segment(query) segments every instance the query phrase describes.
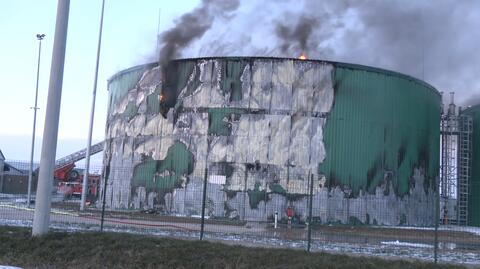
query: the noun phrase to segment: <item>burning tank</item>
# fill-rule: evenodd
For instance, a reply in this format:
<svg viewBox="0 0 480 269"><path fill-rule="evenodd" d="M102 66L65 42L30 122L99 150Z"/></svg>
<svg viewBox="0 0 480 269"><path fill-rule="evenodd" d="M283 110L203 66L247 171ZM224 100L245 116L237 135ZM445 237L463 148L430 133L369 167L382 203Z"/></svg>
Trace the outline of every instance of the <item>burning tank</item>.
<svg viewBox="0 0 480 269"><path fill-rule="evenodd" d="M313 182L313 215L315 220L324 223L357 223L387 225L433 225L435 186L438 179L440 94L427 83L405 75L376 68L336 62L282 58L240 57L175 59L161 68L156 63L133 67L115 74L108 82L109 103L104 156L105 172L107 182L106 205L111 208L161 208L166 214L185 215L200 214L204 179L207 181L207 212L211 217L240 219L250 221L268 221L277 211L283 218L287 207L293 208L296 218L305 220L308 206L309 180Z"/></svg>

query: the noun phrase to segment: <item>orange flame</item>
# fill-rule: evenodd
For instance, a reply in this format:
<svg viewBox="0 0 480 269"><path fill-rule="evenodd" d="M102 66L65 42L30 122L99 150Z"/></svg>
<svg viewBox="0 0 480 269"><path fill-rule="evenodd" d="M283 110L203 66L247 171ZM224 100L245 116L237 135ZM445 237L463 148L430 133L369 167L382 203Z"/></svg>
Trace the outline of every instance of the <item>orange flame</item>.
<svg viewBox="0 0 480 269"><path fill-rule="evenodd" d="M301 60L306 60L307 58L305 54L303 53L297 58Z"/></svg>

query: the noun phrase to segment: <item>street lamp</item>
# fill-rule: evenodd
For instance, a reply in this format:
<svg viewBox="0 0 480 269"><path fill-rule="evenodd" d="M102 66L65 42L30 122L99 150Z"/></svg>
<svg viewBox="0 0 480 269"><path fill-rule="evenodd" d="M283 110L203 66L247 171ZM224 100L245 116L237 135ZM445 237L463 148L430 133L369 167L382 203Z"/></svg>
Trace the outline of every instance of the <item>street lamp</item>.
<svg viewBox="0 0 480 269"><path fill-rule="evenodd" d="M100 52L102 36L105 1L106 0L102 0L102 5L99 30L99 35L97 49L96 64L94 82L90 118L88 135L86 152L85 169L82 185L81 201L80 206L80 212L85 210L86 197L89 186L88 184L90 164L91 143L92 137L93 127L95 107L96 94L99 64Z"/></svg>
<svg viewBox="0 0 480 269"><path fill-rule="evenodd" d="M41 56L41 42L45 36L45 34L37 34L36 36L39 43L38 57L37 70L36 86L35 97L35 102L34 107L31 107L34 111L33 129L32 134L31 150L29 174L28 183L27 206L29 207L30 206L31 198L31 189L32 181L33 167L34 147L35 139L36 119L37 109L39 109L37 106L38 94L39 76L39 72Z"/></svg>

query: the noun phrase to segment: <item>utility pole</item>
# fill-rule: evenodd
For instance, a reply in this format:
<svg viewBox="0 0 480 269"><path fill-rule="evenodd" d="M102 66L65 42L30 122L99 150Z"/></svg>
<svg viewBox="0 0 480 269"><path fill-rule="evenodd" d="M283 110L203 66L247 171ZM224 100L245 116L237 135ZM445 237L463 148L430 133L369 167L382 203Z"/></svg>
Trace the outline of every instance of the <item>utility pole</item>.
<svg viewBox="0 0 480 269"><path fill-rule="evenodd" d="M54 41L51 66L47 104L43 137L37 190L36 197L36 203L33 223L32 236L39 236L47 233L49 228L50 219L51 199L53 184L53 176L58 135L58 130L64 67L69 10L70 0L58 0Z"/></svg>
<svg viewBox="0 0 480 269"><path fill-rule="evenodd" d="M86 194L88 190L88 183L90 160L90 156L92 139L93 125L94 119L95 105L97 85L98 74L100 53L102 35L103 23L105 0L103 0L102 5L100 22L100 26L98 42L97 50L96 67L95 71L92 102L90 118L89 127L87 146L86 155L86 167L85 172L83 177L80 210L84 212L86 199Z"/></svg>
<svg viewBox="0 0 480 269"><path fill-rule="evenodd" d="M39 41L38 55L37 68L36 87L35 96L34 107L30 108L34 110L33 131L32 130L31 152L30 159L29 176L28 180L27 201L27 207L30 207L31 199L31 191L32 179L33 169L34 147L35 141L36 121L37 109L39 109L37 105L38 96L39 76L40 65L41 55L41 42L45 36L45 34L37 34L36 36Z"/></svg>

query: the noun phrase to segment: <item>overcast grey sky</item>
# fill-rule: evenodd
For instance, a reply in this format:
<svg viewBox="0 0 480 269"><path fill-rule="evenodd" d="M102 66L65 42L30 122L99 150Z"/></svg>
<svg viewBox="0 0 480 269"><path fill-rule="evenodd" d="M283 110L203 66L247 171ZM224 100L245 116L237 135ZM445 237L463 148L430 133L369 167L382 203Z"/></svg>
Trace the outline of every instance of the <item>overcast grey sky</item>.
<svg viewBox="0 0 480 269"><path fill-rule="evenodd" d="M230 1L215 0L149 1L106 0L106 6L97 98L94 140L103 140L107 102L106 79L116 72L135 65L159 60L156 42L159 8L161 9L160 32L169 33L164 35L165 46L177 41L176 57L228 56L262 56L297 57L304 51L309 58L348 62L384 68L404 73L424 80L443 92L455 91L460 105L480 103L480 83L476 76L480 73L480 55L477 51L480 38L480 1L469 0L403 1L346 0L332 1L310 0L292 0L260 1L252 0ZM57 1L51 0L0 0L2 35L0 46L0 78L2 82L0 104L2 123L0 130L0 148L9 159L28 159L33 115L29 107L33 106L35 83L37 48L36 33L43 33L47 35L43 42L37 135L42 136ZM57 158L85 146L93 81L101 0L73 0L71 3L59 135ZM193 36L171 34L174 26L187 32ZM38 160L41 142L37 140L36 155ZM195 16L192 24L189 16L180 17L184 14Z"/></svg>
<svg viewBox="0 0 480 269"><path fill-rule="evenodd" d="M480 53L477 52L480 40L480 1L470 0L459 1L449 0L424 1L416 0L367 0L359 1L347 0L327 1L315 0L293 1L241 1L240 6L229 21L219 20L205 34L202 38L184 51L184 56L194 57L198 55L268 55L294 57L299 55L301 50L305 50L309 58L348 62L384 68L404 73L425 80L442 92L456 91L458 104L480 103L480 83L477 77L480 72ZM287 30L285 35L279 34L279 27Z"/></svg>

